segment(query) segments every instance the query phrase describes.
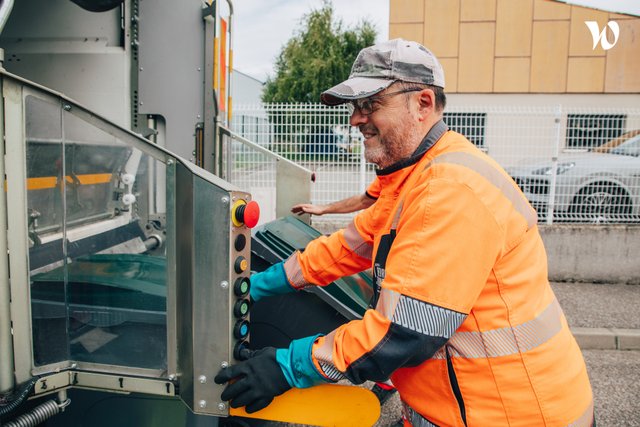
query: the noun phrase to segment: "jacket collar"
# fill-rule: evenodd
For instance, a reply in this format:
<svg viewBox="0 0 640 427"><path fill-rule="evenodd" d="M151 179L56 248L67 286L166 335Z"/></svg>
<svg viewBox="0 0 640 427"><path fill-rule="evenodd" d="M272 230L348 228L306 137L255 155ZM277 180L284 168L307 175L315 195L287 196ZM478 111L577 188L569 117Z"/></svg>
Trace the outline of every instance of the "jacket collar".
<svg viewBox="0 0 640 427"><path fill-rule="evenodd" d="M376 169L376 175L381 176L388 175L399 170L415 164L420 160L423 156L444 134L448 129L447 125L445 124L443 120L439 120L429 131L420 144L411 156L405 159L403 159L383 169Z"/></svg>

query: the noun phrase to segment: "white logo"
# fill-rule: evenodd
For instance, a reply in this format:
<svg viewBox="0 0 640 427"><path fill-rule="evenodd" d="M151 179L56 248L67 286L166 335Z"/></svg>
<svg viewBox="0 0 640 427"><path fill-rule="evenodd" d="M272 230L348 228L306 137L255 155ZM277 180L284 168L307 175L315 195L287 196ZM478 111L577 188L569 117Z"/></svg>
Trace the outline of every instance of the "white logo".
<svg viewBox="0 0 640 427"><path fill-rule="evenodd" d="M620 30L617 22L613 21L609 21L605 27L600 31L597 21L585 21L585 23L589 29L591 33L593 40L593 49L595 49L599 42L604 50L608 50L614 47L618 40ZM613 44L609 42L607 36L607 25L613 34L614 38Z"/></svg>

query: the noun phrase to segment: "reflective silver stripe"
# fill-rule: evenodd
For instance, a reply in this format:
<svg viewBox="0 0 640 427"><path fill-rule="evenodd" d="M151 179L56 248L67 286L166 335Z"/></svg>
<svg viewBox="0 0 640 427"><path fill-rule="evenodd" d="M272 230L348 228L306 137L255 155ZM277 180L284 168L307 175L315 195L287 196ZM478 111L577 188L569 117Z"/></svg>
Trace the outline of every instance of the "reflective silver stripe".
<svg viewBox="0 0 640 427"><path fill-rule="evenodd" d="M383 288L380 293L379 299L376 306L376 310L394 323L402 326L414 331L425 335L448 338L452 336L457 328L460 326L466 317L465 314L450 310L437 306L406 296L394 291Z"/></svg>
<svg viewBox="0 0 640 427"><path fill-rule="evenodd" d="M388 289L382 288L375 308L381 315L390 320L393 318L397 306L402 295L399 293Z"/></svg>
<svg viewBox="0 0 640 427"><path fill-rule="evenodd" d="M464 152L451 152L436 157L425 167L427 168L432 164L452 163L469 168L485 178L502 192L505 197L509 200L517 211L524 217L527 222L529 230L537 224L537 213L518 189L516 184L509 179L490 164L478 157Z"/></svg>
<svg viewBox="0 0 640 427"><path fill-rule="evenodd" d="M325 339L322 345L316 348L313 353L313 357L317 360L322 370L326 377L334 381L336 381L346 378L335 366L333 360L333 351L335 331L333 331L324 337Z"/></svg>
<svg viewBox="0 0 640 427"><path fill-rule="evenodd" d="M450 357L471 358L501 357L529 351L545 343L557 334L562 328L562 312L557 300L555 298L545 309L542 313L535 318L519 325L481 332L456 332L447 343ZM445 350L441 348L434 354L433 359L442 359L446 358Z"/></svg>
<svg viewBox="0 0 640 427"><path fill-rule="evenodd" d="M310 284L304 279L304 278L298 259L299 252L296 251L285 261L284 266L285 273L289 282L295 289L300 289Z"/></svg>
<svg viewBox="0 0 640 427"><path fill-rule="evenodd" d="M351 222L344 231L344 238L347 245L351 251L359 256L371 261L372 257L373 245L365 241L362 237L358 232L355 226L354 222Z"/></svg>
<svg viewBox="0 0 640 427"><path fill-rule="evenodd" d="M391 227L391 231L397 229L397 227L402 211L403 207L404 199L402 199L399 204L394 216Z"/></svg>
<svg viewBox="0 0 640 427"><path fill-rule="evenodd" d="M594 405L592 401L583 414L576 420L568 425L567 427L589 427L593 426L594 418Z"/></svg>
<svg viewBox="0 0 640 427"><path fill-rule="evenodd" d="M437 425L432 423L417 412L403 401L402 400L403 414L406 420L408 420L413 427L438 427Z"/></svg>

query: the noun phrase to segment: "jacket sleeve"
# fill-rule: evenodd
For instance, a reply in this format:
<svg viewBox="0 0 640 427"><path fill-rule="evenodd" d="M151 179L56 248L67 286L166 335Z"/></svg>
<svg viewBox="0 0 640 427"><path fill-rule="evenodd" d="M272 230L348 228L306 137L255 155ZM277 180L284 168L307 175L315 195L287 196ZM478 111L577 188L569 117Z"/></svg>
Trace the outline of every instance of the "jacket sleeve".
<svg viewBox="0 0 640 427"><path fill-rule="evenodd" d="M447 341L466 318L484 286L501 249L501 231L487 206L466 185L444 179L435 179L416 185L405 198L394 241L387 256L386 266L378 300L374 309L369 309L361 320L353 321L316 340L312 349L314 365L329 379L338 380L345 377L355 383L371 380L378 381L386 380L397 368L415 366L430 358Z"/></svg>
<svg viewBox="0 0 640 427"><path fill-rule="evenodd" d="M298 289L312 285L326 285L339 278L357 273L371 267L371 260L373 244L372 236L359 232L353 221L344 229L338 231L329 236L322 236L309 243L303 252L295 252L285 261L284 266L287 279L292 287ZM366 218L373 210L371 206L358 215Z"/></svg>

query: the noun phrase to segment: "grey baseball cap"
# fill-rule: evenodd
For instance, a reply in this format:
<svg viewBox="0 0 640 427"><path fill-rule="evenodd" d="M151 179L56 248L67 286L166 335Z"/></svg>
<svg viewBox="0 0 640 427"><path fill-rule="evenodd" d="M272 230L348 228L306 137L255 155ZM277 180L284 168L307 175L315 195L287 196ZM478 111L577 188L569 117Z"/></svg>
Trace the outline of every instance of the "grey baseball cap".
<svg viewBox="0 0 640 427"><path fill-rule="evenodd" d="M384 42L362 49L358 55L352 67L351 72L347 80L321 93L321 101L327 105L338 105L357 99L369 97L383 90L397 81L420 83L444 88L445 81L443 68L434 54L419 43L398 38Z"/></svg>

